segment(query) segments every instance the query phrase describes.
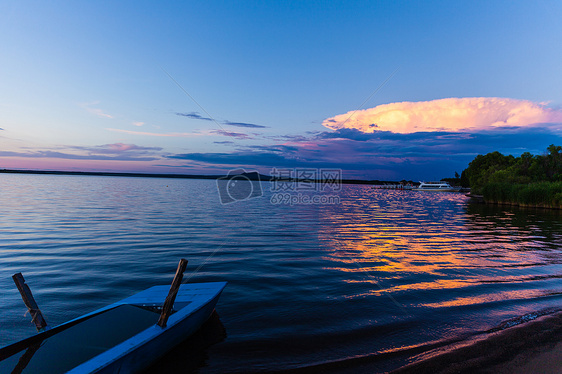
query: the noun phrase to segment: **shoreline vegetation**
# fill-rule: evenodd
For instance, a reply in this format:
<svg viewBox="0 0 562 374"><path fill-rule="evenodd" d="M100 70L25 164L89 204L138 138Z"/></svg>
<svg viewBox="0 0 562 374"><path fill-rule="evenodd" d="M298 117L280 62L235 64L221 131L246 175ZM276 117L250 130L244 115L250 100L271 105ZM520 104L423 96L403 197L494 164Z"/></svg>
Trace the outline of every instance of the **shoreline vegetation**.
<svg viewBox="0 0 562 374"><path fill-rule="evenodd" d="M547 149L547 153L540 155L532 155L527 151L517 158L511 155L505 156L497 151L483 155L478 155L461 174L461 185L471 188L471 195L481 196L484 202L490 204L505 204L526 207L557 209L562 209L562 146L550 145Z"/></svg>

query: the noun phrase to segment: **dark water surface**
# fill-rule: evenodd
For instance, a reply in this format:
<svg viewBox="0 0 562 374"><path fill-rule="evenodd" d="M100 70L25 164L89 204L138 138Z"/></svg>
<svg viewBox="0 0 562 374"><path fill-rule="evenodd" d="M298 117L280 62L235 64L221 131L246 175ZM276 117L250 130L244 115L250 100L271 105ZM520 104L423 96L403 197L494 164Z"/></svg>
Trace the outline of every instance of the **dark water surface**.
<svg viewBox="0 0 562 374"><path fill-rule="evenodd" d="M562 214L558 211L516 209L470 204L462 194L375 190L366 186L344 185L338 205L271 205L268 182L262 184L266 196L223 206L218 199L215 181L85 176L1 174L0 179L1 206L0 223L0 346L10 343L35 333L11 276L22 271L50 325L56 325L157 284L170 284L180 257L190 260L186 275L192 282L228 281L213 318L197 339L178 347L168 361L176 361L175 370L194 368L181 362L196 356L195 370L204 373L276 371L314 367L325 372L354 372L368 365L370 371L386 371L405 363L408 356L453 340L470 338L502 326L560 308L562 301Z"/></svg>

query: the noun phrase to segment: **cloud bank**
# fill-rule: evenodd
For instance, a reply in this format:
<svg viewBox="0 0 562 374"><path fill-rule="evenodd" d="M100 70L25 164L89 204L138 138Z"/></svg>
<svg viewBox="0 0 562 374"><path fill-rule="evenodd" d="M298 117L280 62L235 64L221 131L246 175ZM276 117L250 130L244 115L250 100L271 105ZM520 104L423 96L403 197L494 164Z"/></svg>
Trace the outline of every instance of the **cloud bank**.
<svg viewBox="0 0 562 374"><path fill-rule="evenodd" d="M248 168L255 167L265 174L273 167L338 168L343 169L346 178L361 178L387 180L411 179L416 180L436 179L453 176L455 172L461 173L475 156L498 150L504 154L518 155L526 151L536 154L543 152L549 144L562 142L562 135L547 127L497 128L472 133L460 132L430 131L404 134L387 131L378 131L371 133L365 133L355 129L344 129L320 132L304 137L300 135L283 137L283 144L257 145L241 146L227 153L188 153L165 155L167 159L184 161L186 166L222 167L226 170L241 167Z"/></svg>
<svg viewBox="0 0 562 374"><path fill-rule="evenodd" d="M381 105L369 109L354 111L332 117L323 121L322 125L333 130L344 129L355 129L365 133L372 133L376 131L387 131L404 134L441 131L454 132L471 132L501 128L524 127L540 124L550 124L562 130L562 111L545 107L547 103L536 103L531 101L506 98L481 97L471 98L450 98L419 102L400 102Z"/></svg>

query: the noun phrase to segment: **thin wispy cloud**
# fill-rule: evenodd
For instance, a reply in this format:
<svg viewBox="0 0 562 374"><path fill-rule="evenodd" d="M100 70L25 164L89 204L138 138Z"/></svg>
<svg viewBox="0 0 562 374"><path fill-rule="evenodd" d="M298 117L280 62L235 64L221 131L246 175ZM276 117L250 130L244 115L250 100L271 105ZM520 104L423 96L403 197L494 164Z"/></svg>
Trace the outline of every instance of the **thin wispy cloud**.
<svg viewBox="0 0 562 374"><path fill-rule="evenodd" d="M267 128L267 126L260 125L251 123L241 122L236 122L225 120L218 123L225 125L237 127L252 128ZM208 121L215 121L214 119L209 117L205 117L201 115L197 112L193 112L187 113L176 112L176 115L192 119Z"/></svg>
<svg viewBox="0 0 562 374"><path fill-rule="evenodd" d="M211 164L234 165L257 165L261 166L280 165L288 165L284 155L270 152L271 153L249 152L236 152L232 153L191 153L166 156L171 159L175 159L195 161Z"/></svg>
<svg viewBox="0 0 562 374"><path fill-rule="evenodd" d="M208 117L204 117L200 115L200 114L196 112L184 113L177 112L176 115L186 117L192 119L202 120L209 121L213 121L213 119Z"/></svg>
<svg viewBox="0 0 562 374"><path fill-rule="evenodd" d="M149 147L132 144L115 143L95 146L59 146L52 149L36 149L24 148L20 151L4 151L0 152L0 157L46 158L54 159L85 160L114 161L154 161L162 158L162 147Z"/></svg>
<svg viewBox="0 0 562 374"><path fill-rule="evenodd" d="M93 101L95 102L86 103L82 103L78 105L90 113L102 118L110 118L110 119L114 118L113 116L109 114L104 112L102 109L94 107L100 104L100 102L98 101Z"/></svg>
<svg viewBox="0 0 562 374"><path fill-rule="evenodd" d="M146 132L126 130L122 129L107 128L105 129L109 131L123 133L131 135L147 136L162 137L192 137L204 135L200 133L158 133Z"/></svg>
<svg viewBox="0 0 562 374"><path fill-rule="evenodd" d="M112 144L108 144L96 146L70 146L70 148L85 151L96 154L122 154L126 153L130 154L135 153L137 154L142 153L152 153L158 151L162 151L162 147L150 147L140 146L133 144L116 143Z"/></svg>
<svg viewBox="0 0 562 374"><path fill-rule="evenodd" d="M548 124L562 131L562 110L549 108L546 103L538 103L526 100L489 97L473 97L471 98L449 98L429 101L415 102L400 102L380 105L373 108L345 113L327 119L322 123L325 127L335 130L346 128L358 130L365 133L371 133L377 131L388 131L405 134L419 132L447 131L460 132L471 132L498 128L523 127Z"/></svg>
<svg viewBox="0 0 562 374"><path fill-rule="evenodd" d="M132 125L135 126L140 127L144 125L146 123L142 122L132 122Z"/></svg>
<svg viewBox="0 0 562 374"><path fill-rule="evenodd" d="M240 127L251 128L267 128L266 126L249 123L237 122L224 121L223 124L230 126Z"/></svg>
<svg viewBox="0 0 562 374"><path fill-rule="evenodd" d="M303 135L292 135L288 134L290 135L281 135L265 136L262 138L278 142L283 142L288 141L293 142L306 141L310 139L311 138Z"/></svg>
<svg viewBox="0 0 562 374"><path fill-rule="evenodd" d="M0 151L0 157L13 157L36 158L70 159L73 160L88 160L111 161L154 161L159 159L159 157L151 156L119 155L115 156L93 154L95 155L87 155L67 153L63 152L51 151L20 152L4 152Z"/></svg>
<svg viewBox="0 0 562 374"><path fill-rule="evenodd" d="M237 139L252 139L252 137L250 135L242 133L232 132L224 130L214 130L210 133L224 136L228 136Z"/></svg>

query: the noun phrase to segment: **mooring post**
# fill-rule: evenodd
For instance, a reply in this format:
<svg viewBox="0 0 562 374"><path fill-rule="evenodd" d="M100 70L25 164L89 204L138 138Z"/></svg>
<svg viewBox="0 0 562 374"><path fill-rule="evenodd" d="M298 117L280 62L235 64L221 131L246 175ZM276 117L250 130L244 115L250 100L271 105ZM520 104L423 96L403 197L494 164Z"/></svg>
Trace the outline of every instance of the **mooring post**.
<svg viewBox="0 0 562 374"><path fill-rule="evenodd" d="M32 318L32 322L35 323L37 331L39 332L43 330L47 327L47 323L44 318L36 302L28 285L25 283L25 279L21 273L15 273L12 277L30 314Z"/></svg>
<svg viewBox="0 0 562 374"><path fill-rule="evenodd" d="M188 261L185 259L181 259L178 265L176 273L170 288L169 293L165 300L160 317L157 323L157 325L163 328L166 327L167 321L171 313L172 308L183 277L183 273L185 272Z"/></svg>

